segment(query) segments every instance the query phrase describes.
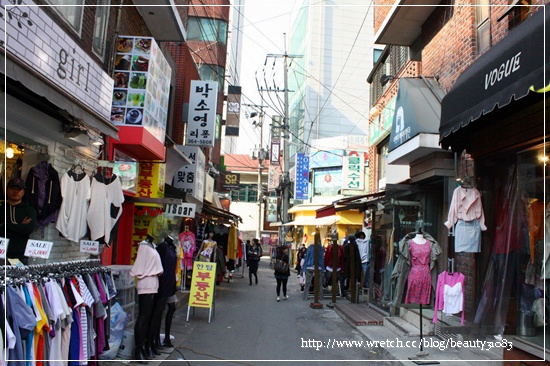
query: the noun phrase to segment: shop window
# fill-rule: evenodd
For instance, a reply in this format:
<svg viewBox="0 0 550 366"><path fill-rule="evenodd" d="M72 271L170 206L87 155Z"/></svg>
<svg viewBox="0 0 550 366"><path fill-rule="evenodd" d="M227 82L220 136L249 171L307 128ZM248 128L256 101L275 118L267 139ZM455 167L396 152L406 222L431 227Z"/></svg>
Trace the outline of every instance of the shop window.
<svg viewBox="0 0 550 366"><path fill-rule="evenodd" d="M51 4L57 13L60 14L63 19L80 35L81 32L84 0L45 0Z"/></svg>
<svg viewBox="0 0 550 366"><path fill-rule="evenodd" d="M530 0L514 0L510 7L510 11L508 12L509 18L508 25L508 29L511 30L518 26L520 24L527 19L528 15L530 14L532 1Z"/></svg>
<svg viewBox="0 0 550 366"><path fill-rule="evenodd" d="M107 31L107 27L109 19L110 9L110 0L98 0L98 5L96 9L96 13L93 36L93 51L102 59L103 59L105 52Z"/></svg>
<svg viewBox="0 0 550 366"><path fill-rule="evenodd" d="M230 193L231 200L234 202L250 202L248 203L258 202L258 195L257 184L241 184L238 190L232 190Z"/></svg>
<svg viewBox="0 0 550 366"><path fill-rule="evenodd" d="M476 32L477 46L477 53L481 54L491 46L490 21L490 11L489 0L475 0L475 17L477 33Z"/></svg>
<svg viewBox="0 0 550 366"><path fill-rule="evenodd" d="M227 36L227 22L219 19L209 18L189 17L188 22L188 40L196 40L208 42L219 42L224 45L226 44Z"/></svg>
<svg viewBox="0 0 550 366"><path fill-rule="evenodd" d="M218 81L218 90L223 90L224 86L224 78L225 70L223 67L216 65L202 63L199 66L199 75L203 81L207 80Z"/></svg>

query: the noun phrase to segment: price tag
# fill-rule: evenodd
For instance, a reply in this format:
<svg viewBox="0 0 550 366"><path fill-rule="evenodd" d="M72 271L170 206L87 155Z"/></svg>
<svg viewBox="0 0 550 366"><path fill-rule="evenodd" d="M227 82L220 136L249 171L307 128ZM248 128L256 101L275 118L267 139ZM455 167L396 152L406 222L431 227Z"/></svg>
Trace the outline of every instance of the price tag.
<svg viewBox="0 0 550 366"><path fill-rule="evenodd" d="M169 215L185 217L195 217L196 209L196 204L188 203L183 203L178 205L174 204L166 204L164 207L164 214Z"/></svg>
<svg viewBox="0 0 550 366"><path fill-rule="evenodd" d="M41 241L33 240L28 240L25 250L24 255L28 257L32 257L39 258L48 259L54 242Z"/></svg>
<svg viewBox="0 0 550 366"><path fill-rule="evenodd" d="M5 260L7 251L9 240L9 239L1 237L0 238L0 258Z"/></svg>
<svg viewBox="0 0 550 366"><path fill-rule="evenodd" d="M95 255L99 255L99 242L97 241L84 240L80 240L80 252Z"/></svg>

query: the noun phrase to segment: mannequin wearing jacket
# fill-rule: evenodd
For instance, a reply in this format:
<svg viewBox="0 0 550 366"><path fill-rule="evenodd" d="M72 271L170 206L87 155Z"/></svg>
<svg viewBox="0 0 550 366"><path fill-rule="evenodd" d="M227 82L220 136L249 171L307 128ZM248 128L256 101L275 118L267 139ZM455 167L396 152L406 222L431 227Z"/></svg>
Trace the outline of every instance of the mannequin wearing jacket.
<svg viewBox="0 0 550 366"><path fill-rule="evenodd" d="M147 240L140 243L138 250L137 257L131 270L129 275L137 277L138 309L138 316L136 320L134 330L135 342L135 346L133 354L133 360L143 361L152 358L150 349L146 349L146 344L147 334L150 334L149 323L153 311L155 295L157 294L159 285L159 280L158 276L163 273L163 269L161 259L159 254L152 243L152 238L148 236Z"/></svg>
<svg viewBox="0 0 550 366"><path fill-rule="evenodd" d="M404 289L408 279L411 267L411 257L409 243L410 240L416 237L417 232L410 232L402 238L398 245L399 251L399 255L391 276L392 283L395 283L395 289L393 301L394 306L399 306L402 302ZM424 232L423 235L425 239L429 242L430 248L430 272L432 289L436 284L438 271L437 268L437 260L441 252L441 248L435 239L428 233Z"/></svg>

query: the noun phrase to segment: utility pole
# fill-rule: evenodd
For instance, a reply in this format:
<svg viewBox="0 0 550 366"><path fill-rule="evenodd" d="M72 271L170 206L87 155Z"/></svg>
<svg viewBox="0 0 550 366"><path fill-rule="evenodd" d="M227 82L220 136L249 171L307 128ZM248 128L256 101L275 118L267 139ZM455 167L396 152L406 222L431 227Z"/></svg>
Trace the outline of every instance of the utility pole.
<svg viewBox="0 0 550 366"><path fill-rule="evenodd" d="M263 109L268 107L263 105L262 105L244 104L243 105L255 108L261 109L258 115L256 111L251 113L250 117L258 116L259 122L255 125L260 128L260 140L257 158L259 162L258 175L257 189L258 211L258 228L257 237L261 242L261 231L263 218L262 215L262 206L263 196L262 181L263 161L267 155L262 146L263 142L263 123L265 114ZM252 157L254 160L254 153Z"/></svg>
<svg viewBox="0 0 550 366"><path fill-rule="evenodd" d="M290 129L289 120L289 101L288 70L288 59L299 58L304 57L301 55L291 55L286 52L286 43L285 41L285 54L268 54L267 57L283 58L284 64L284 110L283 123L281 127L283 146L283 161L282 204L282 209L281 216L282 224L289 223L289 216L288 211L290 208L290 183L289 170L290 166L289 153L289 133ZM286 236L287 226L281 226L282 230L282 241Z"/></svg>

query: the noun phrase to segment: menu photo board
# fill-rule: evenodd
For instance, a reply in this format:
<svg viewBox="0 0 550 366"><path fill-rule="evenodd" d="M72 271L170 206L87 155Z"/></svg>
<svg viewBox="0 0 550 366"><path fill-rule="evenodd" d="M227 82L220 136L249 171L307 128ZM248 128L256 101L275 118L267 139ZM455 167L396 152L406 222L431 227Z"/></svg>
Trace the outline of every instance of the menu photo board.
<svg viewBox="0 0 550 366"><path fill-rule="evenodd" d="M155 40L151 37L120 36L117 40L115 65L114 84L111 113L110 119L113 124L121 126L133 126L146 128L159 141L164 142L167 119L171 69Z"/></svg>

